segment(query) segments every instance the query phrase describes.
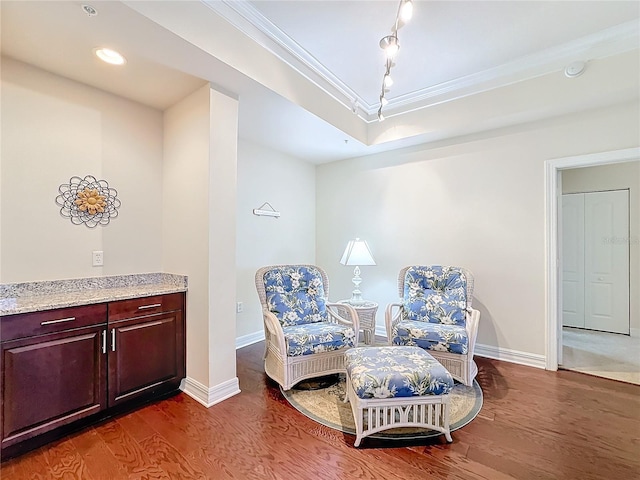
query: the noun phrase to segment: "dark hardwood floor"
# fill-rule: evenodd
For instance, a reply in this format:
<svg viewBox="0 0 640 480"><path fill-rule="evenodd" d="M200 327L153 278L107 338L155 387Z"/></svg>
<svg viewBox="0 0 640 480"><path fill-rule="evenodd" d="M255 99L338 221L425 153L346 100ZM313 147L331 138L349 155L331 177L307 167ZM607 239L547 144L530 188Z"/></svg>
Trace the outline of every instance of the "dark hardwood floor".
<svg viewBox="0 0 640 480"><path fill-rule="evenodd" d="M484 392L484 406L474 422L453 433L453 444L447 444L441 436L428 442L403 444L365 439L359 449L353 447L354 437L317 424L294 409L283 399L277 386L264 375L262 363L263 342L237 351L239 381L242 393L207 409L186 395L181 394L109 420L2 464L0 470L2 480L33 479L281 479L285 480L348 479L491 479L640 479L640 387L568 371L552 372L476 357L479 368L478 380Z"/></svg>

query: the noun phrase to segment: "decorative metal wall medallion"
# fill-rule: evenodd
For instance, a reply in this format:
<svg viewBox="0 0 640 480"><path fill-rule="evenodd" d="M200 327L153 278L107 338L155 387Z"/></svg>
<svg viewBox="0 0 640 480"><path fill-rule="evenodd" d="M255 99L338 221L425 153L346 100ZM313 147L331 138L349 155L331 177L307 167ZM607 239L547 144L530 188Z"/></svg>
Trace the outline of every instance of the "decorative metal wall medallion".
<svg viewBox="0 0 640 480"><path fill-rule="evenodd" d="M71 177L69 183L60 185L59 190L60 194L55 198L56 204L60 206L60 213L63 217L70 218L71 222L77 225L84 224L90 228L100 225L107 225L111 219L117 217L121 202L117 197L117 192L114 188L110 188L107 181L98 179L88 174L83 178L76 176Z"/></svg>

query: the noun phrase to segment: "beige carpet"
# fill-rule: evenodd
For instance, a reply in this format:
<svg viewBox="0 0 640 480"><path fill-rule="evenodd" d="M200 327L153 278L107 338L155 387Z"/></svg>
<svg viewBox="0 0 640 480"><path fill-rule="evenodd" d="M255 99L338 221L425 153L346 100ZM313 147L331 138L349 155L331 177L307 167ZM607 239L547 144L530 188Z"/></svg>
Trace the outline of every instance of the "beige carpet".
<svg viewBox="0 0 640 480"><path fill-rule="evenodd" d="M632 336L567 327L563 327L563 355L561 368L640 385L640 336L638 331L632 330Z"/></svg>
<svg viewBox="0 0 640 480"><path fill-rule="evenodd" d="M308 417L326 426L351 434L355 434L355 424L350 404L342 402L345 395L345 382L344 375L340 375L337 383L330 381L328 386L324 385L322 381L313 380L308 382L302 382L290 390L282 393L292 406ZM475 380L473 386L468 387L457 382L451 395L450 418L450 425L451 431L458 429L472 421L478 414L482 406L482 390ZM415 428L397 428L369 436L373 438L386 439L402 439L425 438L442 435L440 432Z"/></svg>

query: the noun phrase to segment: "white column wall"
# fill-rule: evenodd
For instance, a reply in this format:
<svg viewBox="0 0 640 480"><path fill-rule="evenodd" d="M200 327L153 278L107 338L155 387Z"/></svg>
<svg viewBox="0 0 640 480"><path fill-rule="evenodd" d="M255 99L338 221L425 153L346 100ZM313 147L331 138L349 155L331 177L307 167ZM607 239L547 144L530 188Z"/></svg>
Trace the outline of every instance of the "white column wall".
<svg viewBox="0 0 640 480"><path fill-rule="evenodd" d="M165 270L189 276L187 300L187 391L207 406L239 392L235 369L235 239L237 100L229 98L206 85L165 111L163 223L163 265Z"/></svg>
<svg viewBox="0 0 640 480"><path fill-rule="evenodd" d="M211 88L209 104L210 111L209 198L209 213L208 217L209 231L209 352L211 369L209 373L209 386L216 386L229 383L229 389L239 393L236 375L235 339L236 333L235 303L236 293L236 229L235 206L237 202L237 153L238 131L238 101Z"/></svg>
<svg viewBox="0 0 640 480"><path fill-rule="evenodd" d="M187 314L187 376L207 386L209 379L209 355L208 348L209 324L209 270L208 232L209 184L209 89L206 85L165 111L164 120L163 206L163 234L164 240L162 262L165 270L180 274L188 275Z"/></svg>

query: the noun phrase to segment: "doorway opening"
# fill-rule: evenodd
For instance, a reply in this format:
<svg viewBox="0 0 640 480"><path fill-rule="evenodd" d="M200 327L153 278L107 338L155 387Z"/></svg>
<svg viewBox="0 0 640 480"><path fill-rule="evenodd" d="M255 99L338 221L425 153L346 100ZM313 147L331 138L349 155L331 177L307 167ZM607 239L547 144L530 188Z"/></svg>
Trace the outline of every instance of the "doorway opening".
<svg viewBox="0 0 640 480"><path fill-rule="evenodd" d="M562 189L560 238L562 274L562 326L630 335L630 285L629 198L630 188L638 189L640 174L635 163L627 163L566 170L562 172ZM631 186L625 189L600 191L583 191L594 185L601 185L602 180Z"/></svg>
<svg viewBox="0 0 640 480"><path fill-rule="evenodd" d="M630 330L631 232L638 232L638 206L637 192L640 186L640 162L629 162L615 164L562 170L562 184L560 237L562 276L561 288L562 318L562 357L559 368L575 371L636 384L640 384L640 336ZM634 258L635 265L634 288L637 291L638 259ZM630 206L634 211L634 219L629 218ZM630 193L633 193L634 205L630 205ZM603 190L616 187L628 187L623 189Z"/></svg>
<svg viewBox="0 0 640 480"><path fill-rule="evenodd" d="M601 344L601 351L593 354L595 367L588 373L602 374L604 364L602 351L614 351L628 357L640 357L640 343L634 327L638 320L638 301L635 297L631 303L631 335L605 334L580 330L563 332L562 317L563 304L562 245L562 172L570 169L631 162L640 162L640 147L622 150L545 161L546 211L547 306L546 339L546 369L557 370L560 364L565 369L563 362L563 347L566 342L568 349L586 345L591 346ZM634 230L621 241L628 240L631 252L631 291L637 288L640 263L638 256L638 230ZM611 335L618 340L624 338L632 341L631 352L624 354L625 347L619 344L607 345L604 340L607 335ZM631 193L631 202L635 202L634 215L638 216L638 191ZM582 338L576 339L574 333L583 334ZM563 343L565 333L567 338ZM619 378L625 381L630 381L624 378ZM588 335L597 335L597 338ZM603 365L598 367L598 362Z"/></svg>

